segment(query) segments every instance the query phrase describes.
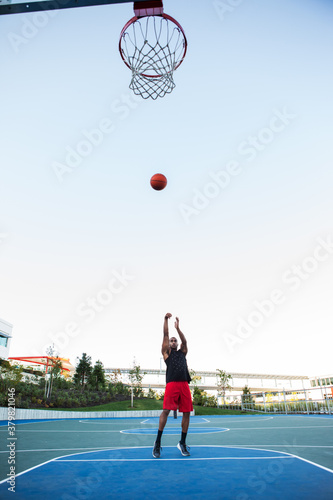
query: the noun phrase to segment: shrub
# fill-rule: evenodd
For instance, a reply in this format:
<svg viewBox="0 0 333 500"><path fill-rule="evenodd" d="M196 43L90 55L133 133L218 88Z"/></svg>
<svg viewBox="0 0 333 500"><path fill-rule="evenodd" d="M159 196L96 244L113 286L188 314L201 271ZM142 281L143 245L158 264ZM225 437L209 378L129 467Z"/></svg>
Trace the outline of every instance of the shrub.
<svg viewBox="0 0 333 500"><path fill-rule="evenodd" d="M80 406L80 402L78 398L77 397L73 397L69 399L70 405L69 407L78 407Z"/></svg>
<svg viewBox="0 0 333 500"><path fill-rule="evenodd" d="M205 406L212 407L217 407L217 398L214 396L208 396L206 402Z"/></svg>
<svg viewBox="0 0 333 500"><path fill-rule="evenodd" d="M29 400L25 400L20 403L20 408L26 409L30 409L30 404Z"/></svg>
<svg viewBox="0 0 333 500"><path fill-rule="evenodd" d="M60 395L60 396L57 397L55 401L55 405L56 407L61 408L65 407L65 397Z"/></svg>
<svg viewBox="0 0 333 500"><path fill-rule="evenodd" d="M200 389L196 386L195 385L193 392L193 404L196 405L202 406L204 403L204 391L200 391Z"/></svg>

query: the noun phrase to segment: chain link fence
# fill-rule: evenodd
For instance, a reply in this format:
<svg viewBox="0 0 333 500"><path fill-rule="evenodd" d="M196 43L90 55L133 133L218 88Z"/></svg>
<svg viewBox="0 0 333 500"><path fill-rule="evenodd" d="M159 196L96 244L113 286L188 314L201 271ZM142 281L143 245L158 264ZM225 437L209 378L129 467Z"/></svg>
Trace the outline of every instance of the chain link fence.
<svg viewBox="0 0 333 500"><path fill-rule="evenodd" d="M252 411L280 414L333 414L333 387L315 387L310 389L304 389L288 391L288 390L265 392L247 394L241 396L241 403L242 411Z"/></svg>

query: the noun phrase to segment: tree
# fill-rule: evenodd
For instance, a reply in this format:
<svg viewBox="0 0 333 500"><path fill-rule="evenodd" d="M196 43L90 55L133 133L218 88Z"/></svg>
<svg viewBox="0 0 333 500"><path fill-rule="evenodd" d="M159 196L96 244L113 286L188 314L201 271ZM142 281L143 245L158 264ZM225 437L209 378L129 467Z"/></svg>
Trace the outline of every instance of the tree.
<svg viewBox="0 0 333 500"><path fill-rule="evenodd" d="M217 401L216 397L212 395L210 397L206 391L204 391L200 390L197 386L195 386L193 392L193 404L196 405L210 407L216 407L217 405Z"/></svg>
<svg viewBox="0 0 333 500"><path fill-rule="evenodd" d="M129 390L127 386L125 386L121 379L122 375L120 369L116 369L112 371L109 377L110 382L109 386L109 390L110 394L114 396L120 394L127 395L129 394Z"/></svg>
<svg viewBox="0 0 333 500"><path fill-rule="evenodd" d="M192 392L193 392L195 388L196 388L198 384L201 380L202 377L198 375L196 375L196 373L192 368L189 372L191 377L190 388L191 386Z"/></svg>
<svg viewBox="0 0 333 500"><path fill-rule="evenodd" d="M74 376L74 383L82 387L82 392L83 392L85 388L93 369L92 366L91 357L89 356L85 353L83 353L81 359L77 358L78 362Z"/></svg>
<svg viewBox="0 0 333 500"><path fill-rule="evenodd" d="M149 386L149 389L147 394L147 398L152 399L157 399L157 392L155 391Z"/></svg>
<svg viewBox="0 0 333 500"><path fill-rule="evenodd" d="M217 375L217 386L218 396L222 396L223 400L223 404L225 404L225 396L226 390L227 390L231 389L231 385L229 384L229 380L231 380L232 376L223 370L217 369L218 374Z"/></svg>
<svg viewBox="0 0 333 500"><path fill-rule="evenodd" d="M99 388L104 389L106 384L105 375L103 364L99 359L95 364L91 374L89 378L89 382L98 392Z"/></svg>
<svg viewBox="0 0 333 500"><path fill-rule="evenodd" d="M121 371L118 367L118 369L113 370L109 376L110 383L113 384L118 384L120 381L121 383L121 379L122 373L121 375Z"/></svg>
<svg viewBox="0 0 333 500"><path fill-rule="evenodd" d="M249 404L253 404L254 402L253 396L251 394L250 389L246 384L243 389L242 399L242 403L247 405Z"/></svg>
<svg viewBox="0 0 333 500"><path fill-rule="evenodd" d="M141 374L141 370L140 365L136 365L136 361L134 357L133 364L133 366L131 370L129 370L129 376L132 389L133 387L133 392L134 396L138 397L142 396L143 392L142 385L142 381L146 372L144 372L142 376Z"/></svg>
<svg viewBox="0 0 333 500"><path fill-rule="evenodd" d="M266 403L271 403L273 400L273 394L271 393L266 393L265 395L265 399Z"/></svg>
<svg viewBox="0 0 333 500"><path fill-rule="evenodd" d="M23 376L23 366L17 366L13 365L7 360L0 358L0 386L1 392L6 393L8 386L15 386L22 380Z"/></svg>
<svg viewBox="0 0 333 500"><path fill-rule="evenodd" d="M52 390L53 388L53 384L54 380L59 378L62 370L62 362L60 358L59 357L55 357L52 362L52 366L50 370L49 371L49 376L50 376L48 384L48 389L46 393L46 399L49 400L51 399Z"/></svg>
<svg viewBox="0 0 333 500"><path fill-rule="evenodd" d="M48 372L45 376L45 387L44 396L48 402L50 401L52 392L53 384L53 379L60 377L61 372L62 368L62 364L61 360L58 356L54 349L54 345L47 347L46 354L52 358L51 367Z"/></svg>
<svg viewBox="0 0 333 500"><path fill-rule="evenodd" d="M201 391L197 386L194 386L193 393L193 403L194 405L198 405L202 406L203 404L203 392L205 391Z"/></svg>

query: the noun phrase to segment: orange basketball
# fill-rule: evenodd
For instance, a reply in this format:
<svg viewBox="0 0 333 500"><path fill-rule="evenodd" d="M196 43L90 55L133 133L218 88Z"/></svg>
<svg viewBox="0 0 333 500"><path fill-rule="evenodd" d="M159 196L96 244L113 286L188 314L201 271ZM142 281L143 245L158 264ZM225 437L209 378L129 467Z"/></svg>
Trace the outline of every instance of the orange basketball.
<svg viewBox="0 0 333 500"><path fill-rule="evenodd" d="M150 180L151 187L155 190L162 190L166 187L167 183L167 181L166 177L162 174L158 173L158 174L153 175Z"/></svg>

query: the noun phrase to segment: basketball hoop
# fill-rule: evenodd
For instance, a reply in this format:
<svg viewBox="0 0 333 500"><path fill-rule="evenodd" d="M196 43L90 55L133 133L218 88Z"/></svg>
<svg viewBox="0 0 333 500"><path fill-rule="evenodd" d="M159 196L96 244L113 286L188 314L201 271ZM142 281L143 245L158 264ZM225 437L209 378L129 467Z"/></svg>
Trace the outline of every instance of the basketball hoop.
<svg viewBox="0 0 333 500"><path fill-rule="evenodd" d="M155 0L144 2L134 2L134 8L135 16L127 22L120 34L119 47L120 54L124 62L132 72L130 87L136 95L141 95L144 99L162 97L174 89L173 73L183 61L187 50L187 42L185 34L180 24L170 16L163 13L163 4L161 0Z"/></svg>

